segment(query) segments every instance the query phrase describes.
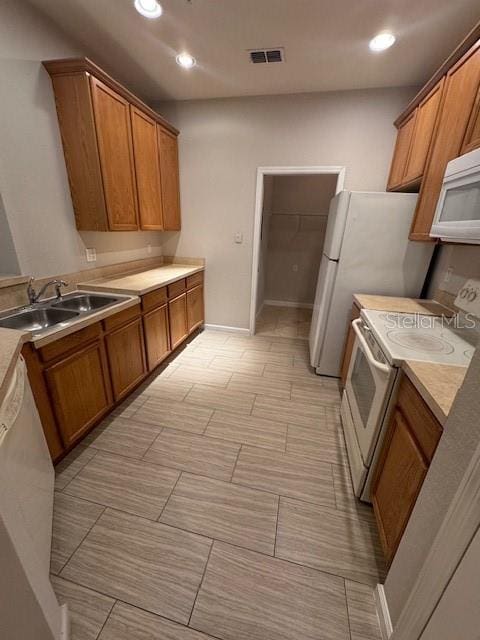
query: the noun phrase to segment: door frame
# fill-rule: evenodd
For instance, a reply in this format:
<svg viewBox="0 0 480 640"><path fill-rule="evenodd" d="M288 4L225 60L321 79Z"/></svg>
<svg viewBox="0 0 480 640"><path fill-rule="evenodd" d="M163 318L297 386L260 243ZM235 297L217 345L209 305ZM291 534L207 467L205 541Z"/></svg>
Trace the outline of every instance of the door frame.
<svg viewBox="0 0 480 640"><path fill-rule="evenodd" d="M419 640L442 596L480 525L478 506L480 498L480 444L476 449L468 466L430 550L420 571L406 603L393 630L389 616L382 585L377 585L375 596L383 637L392 640Z"/></svg>
<svg viewBox="0 0 480 640"><path fill-rule="evenodd" d="M257 168L253 242L252 265L249 332L251 336L255 333L256 317L256 300L258 288L258 271L260 258L262 218L264 194L264 176L328 174L337 174L337 181L335 194L343 190L345 180L346 166L265 166Z"/></svg>

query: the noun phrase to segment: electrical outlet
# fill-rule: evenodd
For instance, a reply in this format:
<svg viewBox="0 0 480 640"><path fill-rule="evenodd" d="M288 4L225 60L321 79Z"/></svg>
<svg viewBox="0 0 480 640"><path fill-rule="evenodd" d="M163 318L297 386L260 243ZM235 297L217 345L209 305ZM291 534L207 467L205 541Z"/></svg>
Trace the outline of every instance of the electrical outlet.
<svg viewBox="0 0 480 640"><path fill-rule="evenodd" d="M94 248L86 248L85 250L86 258L87 262L95 262L96 260L96 249Z"/></svg>
<svg viewBox="0 0 480 640"><path fill-rule="evenodd" d="M445 284L449 282L453 273L453 269L454 268L450 267L446 270L443 281Z"/></svg>
<svg viewBox="0 0 480 640"><path fill-rule="evenodd" d="M240 232L236 232L234 236L234 239L235 243L240 244L243 242L243 234Z"/></svg>
<svg viewBox="0 0 480 640"><path fill-rule="evenodd" d="M295 264L293 265L292 266L292 271L294 272L298 272L298 266L299 265Z"/></svg>

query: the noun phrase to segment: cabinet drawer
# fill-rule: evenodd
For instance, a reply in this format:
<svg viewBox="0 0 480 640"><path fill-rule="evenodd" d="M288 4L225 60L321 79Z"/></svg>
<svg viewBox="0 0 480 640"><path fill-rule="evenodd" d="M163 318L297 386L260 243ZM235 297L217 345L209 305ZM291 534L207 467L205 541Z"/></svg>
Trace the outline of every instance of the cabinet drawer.
<svg viewBox="0 0 480 640"><path fill-rule="evenodd" d="M414 386L405 375L401 383L397 401L397 405L404 416L409 425L411 430L418 442L426 459L430 463L442 433L442 428L440 424L423 400Z"/></svg>
<svg viewBox="0 0 480 640"><path fill-rule="evenodd" d="M98 338L101 334L101 324L98 322L65 337L51 343L39 349L40 356L43 362L49 362L85 344Z"/></svg>
<svg viewBox="0 0 480 640"><path fill-rule="evenodd" d="M185 291L186 287L186 282L185 278L183 278L169 285L168 286L168 297L169 299L177 297L179 295Z"/></svg>
<svg viewBox="0 0 480 640"><path fill-rule="evenodd" d="M127 323L140 315L140 304L137 304L107 318L103 322L105 331L108 332Z"/></svg>
<svg viewBox="0 0 480 640"><path fill-rule="evenodd" d="M203 284L204 279L204 275L203 271L199 272L187 277L186 281L187 283L187 289L193 288L193 287L198 285Z"/></svg>
<svg viewBox="0 0 480 640"><path fill-rule="evenodd" d="M166 303L167 301L167 287L163 287L145 294L142 298L142 308L144 312L149 311L153 309Z"/></svg>

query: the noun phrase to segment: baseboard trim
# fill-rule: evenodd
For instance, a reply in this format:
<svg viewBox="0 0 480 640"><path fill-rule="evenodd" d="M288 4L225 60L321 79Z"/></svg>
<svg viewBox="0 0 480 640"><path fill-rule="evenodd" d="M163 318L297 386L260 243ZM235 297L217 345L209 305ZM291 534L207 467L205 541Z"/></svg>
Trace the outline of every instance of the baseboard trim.
<svg viewBox="0 0 480 640"><path fill-rule="evenodd" d="M70 617L68 607L66 603L60 606L61 625L60 628L60 640L70 640Z"/></svg>
<svg viewBox="0 0 480 640"><path fill-rule="evenodd" d="M382 636L383 640L388 640L393 632L393 628L390 616L388 605L385 594L383 585L378 583L374 591L374 598Z"/></svg>
<svg viewBox="0 0 480 640"><path fill-rule="evenodd" d="M295 308L300 308L313 309L313 304L309 303L294 302L290 301L269 300L265 300L264 303L265 305L276 306L281 306Z"/></svg>
<svg viewBox="0 0 480 640"><path fill-rule="evenodd" d="M250 330L247 328L235 327L213 324L204 324L204 328L215 331L224 331L244 334L246 335L250 335Z"/></svg>

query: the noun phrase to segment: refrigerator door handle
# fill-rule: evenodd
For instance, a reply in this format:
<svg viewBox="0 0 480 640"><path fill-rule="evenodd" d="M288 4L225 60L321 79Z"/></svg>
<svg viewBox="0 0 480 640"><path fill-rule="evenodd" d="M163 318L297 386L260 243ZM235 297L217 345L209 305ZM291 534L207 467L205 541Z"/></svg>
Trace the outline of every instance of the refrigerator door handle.
<svg viewBox="0 0 480 640"><path fill-rule="evenodd" d="M362 348L370 364L377 369L386 374L390 373L390 367L387 365L376 360L373 355L359 327L362 322L361 318L358 318L352 321L352 326Z"/></svg>

